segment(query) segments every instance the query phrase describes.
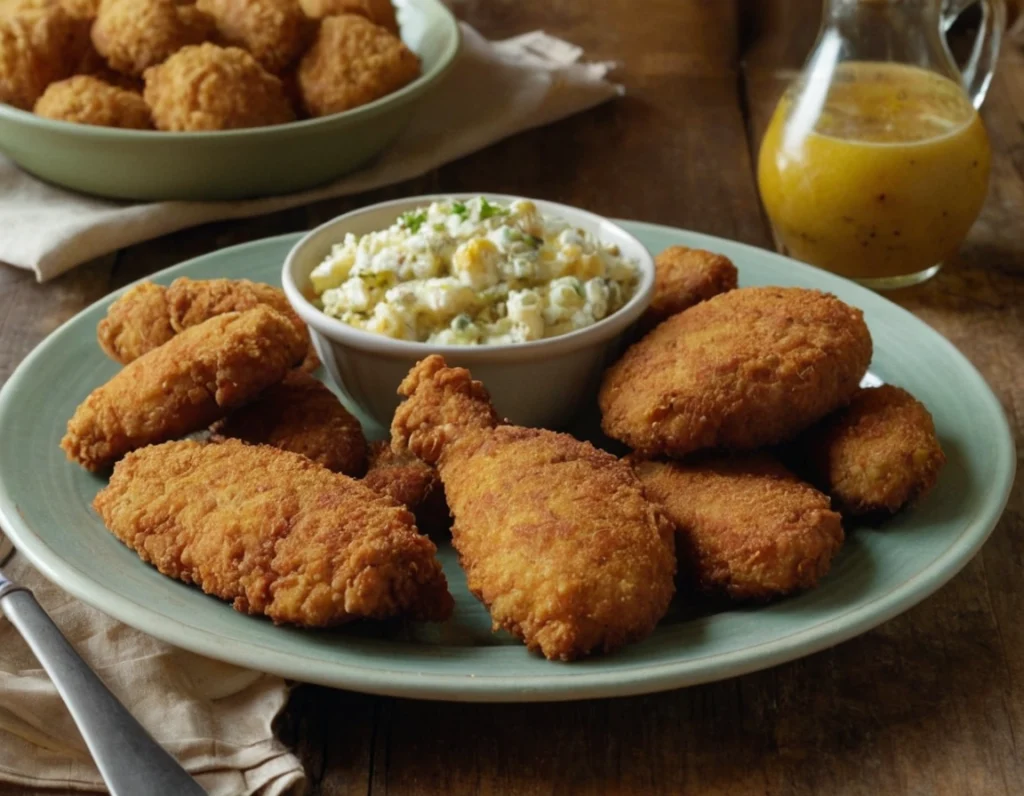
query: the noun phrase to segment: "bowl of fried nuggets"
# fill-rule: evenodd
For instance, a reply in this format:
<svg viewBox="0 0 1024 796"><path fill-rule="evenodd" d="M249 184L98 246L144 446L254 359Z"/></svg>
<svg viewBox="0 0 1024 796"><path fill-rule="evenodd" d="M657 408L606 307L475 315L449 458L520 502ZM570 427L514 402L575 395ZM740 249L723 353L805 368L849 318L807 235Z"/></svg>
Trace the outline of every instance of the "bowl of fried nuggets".
<svg viewBox="0 0 1024 796"><path fill-rule="evenodd" d="M926 496L946 461L928 410L909 393L896 386L861 387L872 355L872 340L860 312L827 293L802 288L738 287L733 263L711 252L674 246L656 257L659 292L625 353L609 367L596 397L605 434L631 449L622 457L566 433L516 426L497 416L487 386L433 354L416 364L403 382L388 440L368 443L357 420L311 372L317 364L308 333L275 287L241 280L177 280L168 286L140 282L111 305L97 332L101 348L125 368L78 406L61 444L70 460L110 477L93 506L112 533L163 574L191 583L247 613L306 628L330 628L356 620L446 621L454 604L436 545L453 545L470 593L488 610L494 631L505 631L551 661L570 662L639 642L678 604L749 607L811 589L826 577L852 523L878 525Z"/></svg>
<svg viewBox="0 0 1024 796"><path fill-rule="evenodd" d="M459 29L441 0L399 0L397 11L388 0L198 0L195 4L159 0L0 0L0 148L25 170L62 187L109 198L140 200L227 200L291 193L333 180L372 158L398 136L419 103L450 69L459 49Z"/></svg>

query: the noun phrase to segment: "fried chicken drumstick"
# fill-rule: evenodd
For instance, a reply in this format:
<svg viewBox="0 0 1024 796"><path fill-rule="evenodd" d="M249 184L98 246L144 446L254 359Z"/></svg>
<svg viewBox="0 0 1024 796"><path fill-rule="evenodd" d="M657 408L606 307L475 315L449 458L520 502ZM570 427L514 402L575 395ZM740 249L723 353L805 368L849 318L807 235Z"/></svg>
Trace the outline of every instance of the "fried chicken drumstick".
<svg viewBox="0 0 1024 796"><path fill-rule="evenodd" d="M429 463L436 462L454 520L452 536L472 592L489 608L495 629L503 627L548 658L569 661L596 651L609 651L648 635L667 609L674 590L675 558L671 527L644 496L643 489L628 463L566 434L500 424L484 387L463 368L450 368L435 354L417 364L398 389L407 399L397 410L392 427L392 445L398 452L407 449Z"/></svg>

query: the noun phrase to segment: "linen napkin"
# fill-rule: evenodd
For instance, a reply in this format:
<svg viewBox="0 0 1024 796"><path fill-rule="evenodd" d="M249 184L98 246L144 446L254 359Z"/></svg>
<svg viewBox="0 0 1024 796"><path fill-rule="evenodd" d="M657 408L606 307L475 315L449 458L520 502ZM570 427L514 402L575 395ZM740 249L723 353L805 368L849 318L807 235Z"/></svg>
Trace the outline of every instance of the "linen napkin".
<svg viewBox="0 0 1024 796"><path fill-rule="evenodd" d="M19 553L3 567L12 580L30 588L42 606L85 660L142 725L214 796L280 796L302 792L306 779L299 760L275 737L270 724L287 702L288 688L281 678L246 670L183 651L141 633L72 598L37 573ZM4 794L82 791L107 792L77 729L53 685L15 628L0 614L0 789Z"/></svg>
<svg viewBox="0 0 1024 796"><path fill-rule="evenodd" d="M397 141L369 166L322 188L285 196L234 202L168 202L136 204L91 198L51 186L21 171L0 154L0 261L34 270L39 281L46 281L87 260L138 242L205 222L264 214L329 198L365 191L413 178L518 132L549 123L598 104L622 92L622 87L607 81L608 63L581 63L582 49L539 31L496 42L488 41L472 28L461 23L463 46L455 64Z"/></svg>

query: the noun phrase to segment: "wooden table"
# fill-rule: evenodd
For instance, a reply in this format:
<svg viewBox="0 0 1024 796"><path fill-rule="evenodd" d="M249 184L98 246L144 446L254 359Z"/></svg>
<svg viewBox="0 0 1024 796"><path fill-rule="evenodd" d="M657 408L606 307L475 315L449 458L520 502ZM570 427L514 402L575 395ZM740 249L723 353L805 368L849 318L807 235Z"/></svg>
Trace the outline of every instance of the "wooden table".
<svg viewBox="0 0 1024 796"><path fill-rule="evenodd" d="M426 703L305 687L297 689L281 728L305 761L315 794L559 794L582 793L791 794L1024 794L1024 497L1019 478L1005 516L984 549L951 583L914 610L852 641L797 662L729 681L646 697L549 705L479 705ZM258 237L305 229L351 207L406 194L480 189L528 194L587 207L600 213L670 224L771 248L772 242L757 196L751 159L778 94L806 54L816 31L819 0L456 0L455 11L491 38L541 28L583 45L592 57L618 60L627 97L552 126L515 137L417 180L369 194L245 221L224 222L179 233L98 259L46 285L37 285L25 271L0 266L0 381L55 326L112 289L186 258ZM1024 236L1024 55L1008 46L983 114L995 152L989 200L960 257L930 283L891 296L946 336L974 362L999 396L1020 443L1024 406Z"/></svg>

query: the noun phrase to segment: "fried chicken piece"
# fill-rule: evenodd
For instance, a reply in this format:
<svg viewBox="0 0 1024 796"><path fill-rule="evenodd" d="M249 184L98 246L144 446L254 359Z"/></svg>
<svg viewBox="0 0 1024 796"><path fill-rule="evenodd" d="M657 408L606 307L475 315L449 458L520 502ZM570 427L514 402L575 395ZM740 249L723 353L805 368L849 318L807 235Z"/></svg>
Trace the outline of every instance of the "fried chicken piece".
<svg viewBox="0 0 1024 796"><path fill-rule="evenodd" d="M60 6L43 6L39 7L19 6L8 14L0 16L0 101L24 110L31 110L48 85L69 76L80 53L81 25L70 17Z"/></svg>
<svg viewBox="0 0 1024 796"><path fill-rule="evenodd" d="M140 94L109 85L94 77L80 75L50 84L35 105L34 112L43 117L76 123L128 129L151 129L152 125L149 108Z"/></svg>
<svg viewBox="0 0 1024 796"><path fill-rule="evenodd" d="M872 341L861 312L829 294L800 288L752 287L727 292L671 317L634 345L606 373L599 394L603 431L648 456L680 456L704 448L752 449L785 441L850 400L872 357Z"/></svg>
<svg viewBox="0 0 1024 796"><path fill-rule="evenodd" d="M212 24L208 18L199 16L194 6L177 6L174 0L101 0L96 18L91 30L92 41L96 49L106 60L110 67L119 72L137 77L153 66L161 63L186 45L194 45L204 40L210 32Z"/></svg>
<svg viewBox="0 0 1024 796"><path fill-rule="evenodd" d="M662 321L716 295L736 289L738 277L736 266L726 257L709 251L679 246L673 246L666 249L655 258L655 288L651 303L641 320L641 325L649 330Z"/></svg>
<svg viewBox="0 0 1024 796"><path fill-rule="evenodd" d="M733 457L706 458L694 463L632 460L648 498L658 503L677 529L679 566L703 591L726 594L735 599L766 599L813 587L827 572L844 539L840 515L830 509L829 498L793 475L780 463L766 454L756 453Z"/></svg>
<svg viewBox="0 0 1024 796"><path fill-rule="evenodd" d="M314 27L294 0L198 0L197 7L214 19L219 39L222 43L239 47L246 50L269 72L277 74L296 61L304 50Z"/></svg>
<svg viewBox="0 0 1024 796"><path fill-rule="evenodd" d="M375 24L384 28L396 36L400 35L395 9L390 0L299 0L303 12L309 17L315 19L322 19L329 16L337 16L347 14L354 14L362 16Z"/></svg>
<svg viewBox="0 0 1024 796"><path fill-rule="evenodd" d="M395 91L417 78L421 72L419 58L396 36L362 16L346 14L339 16L329 16L322 21L316 39L299 63L297 78L304 105L309 115L320 116L340 112L371 102Z"/></svg>
<svg viewBox="0 0 1024 796"><path fill-rule="evenodd" d="M413 512L416 517L418 527L425 533L441 532L450 526L450 516L442 484L436 469L407 452L395 452L388 441L376 441L369 446L368 469L362 481L379 493L387 495Z"/></svg>
<svg viewBox="0 0 1024 796"><path fill-rule="evenodd" d="M262 304L271 307L287 317L307 342L308 350L302 368L308 371L316 370L320 363L309 336L308 328L291 306L282 290L273 286L244 279L226 279L194 280L181 276L171 284L166 293L172 327L177 333L224 312L248 310Z"/></svg>
<svg viewBox="0 0 1024 796"><path fill-rule="evenodd" d="M366 441L359 421L349 413L330 389L306 372L298 370L289 373L281 383L271 386L252 402L236 410L212 428L219 436L237 438L252 444L265 444L302 455L333 471L354 477L362 475L366 469Z"/></svg>
<svg viewBox="0 0 1024 796"><path fill-rule="evenodd" d="M104 320L98 326L99 343L108 356L124 364L163 344L177 333L225 312L245 311L261 305L269 306L287 317L307 342L307 354L302 367L310 372L319 366L319 360L310 340L307 327L291 307L281 289L243 279L235 280L224 279L198 280L180 277L168 288L148 282L133 287L111 305Z"/></svg>
<svg viewBox="0 0 1024 796"><path fill-rule="evenodd" d="M169 341L176 334L170 322L170 315L166 298L166 287L150 282L142 282L128 290L111 304L104 319L99 322L97 332L99 345L109 357L123 364L127 364Z"/></svg>
<svg viewBox="0 0 1024 796"><path fill-rule="evenodd" d="M144 96L151 108L157 129L172 131L222 130L248 128L280 124L294 120L295 116L279 79L262 68L250 54L236 47L223 48L209 43L184 47L158 66L146 70Z"/></svg>
<svg viewBox="0 0 1024 796"><path fill-rule="evenodd" d="M406 449L428 462L436 462L454 520L452 540L467 576L469 588L489 609L495 629L504 628L550 659L569 661L595 651L609 651L648 635L667 609L674 590L675 558L671 528L643 494L643 489L628 463L563 433L498 424L486 390L463 368L448 368L436 354L415 365L398 390L408 399L397 408L392 427L392 445L400 452Z"/></svg>
<svg viewBox="0 0 1024 796"><path fill-rule="evenodd" d="M417 531L410 512L344 475L332 473L299 455L267 446L250 446L231 439L218 445L189 441L170 442L136 451L117 464L108 486L95 497L94 506L111 532L164 575L198 585L207 593L232 602L236 610L306 627L329 627L360 618L382 619L402 615L425 620L445 620L454 607L433 543Z"/></svg>
<svg viewBox="0 0 1024 796"><path fill-rule="evenodd" d="M831 495L840 509L846 514L885 517L920 499L932 489L946 460L936 433L933 420L926 407L904 389L891 385L860 389L848 406L831 415L804 433L793 446L807 470L808 477Z"/></svg>
<svg viewBox="0 0 1024 796"><path fill-rule="evenodd" d="M61 444L69 459L92 471L102 470L131 450L184 435L207 427L230 409L250 401L264 389L280 381L305 353L305 343L288 319L268 307L261 306L243 313L224 313L179 334L161 346L133 361L104 385L94 390L75 411Z"/></svg>

